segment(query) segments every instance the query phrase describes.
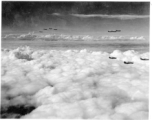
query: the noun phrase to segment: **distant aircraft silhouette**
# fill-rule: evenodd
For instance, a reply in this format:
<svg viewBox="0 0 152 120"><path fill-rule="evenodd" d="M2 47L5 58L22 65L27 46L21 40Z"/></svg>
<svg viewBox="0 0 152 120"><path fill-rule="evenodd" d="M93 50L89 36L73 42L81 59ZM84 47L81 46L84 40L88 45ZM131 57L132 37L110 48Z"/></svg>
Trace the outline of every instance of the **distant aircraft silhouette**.
<svg viewBox="0 0 152 120"><path fill-rule="evenodd" d="M56 30L58 29L53 29Z"/></svg>
<svg viewBox="0 0 152 120"><path fill-rule="evenodd" d="M150 60L145 58L140 58L140 59L145 61L148 60Z"/></svg>
<svg viewBox="0 0 152 120"><path fill-rule="evenodd" d="M121 32L121 30L109 30L111 31L107 31L110 32Z"/></svg>
<svg viewBox="0 0 152 120"><path fill-rule="evenodd" d="M40 31L38 32L43 33L43 31Z"/></svg>
<svg viewBox="0 0 152 120"><path fill-rule="evenodd" d="M109 59L116 59L116 57L109 57Z"/></svg>
<svg viewBox="0 0 152 120"><path fill-rule="evenodd" d="M42 30L46 30L48 29L44 29Z"/></svg>
<svg viewBox="0 0 152 120"><path fill-rule="evenodd" d="M128 60L128 62L124 61L124 64L133 64L133 62L129 62Z"/></svg>

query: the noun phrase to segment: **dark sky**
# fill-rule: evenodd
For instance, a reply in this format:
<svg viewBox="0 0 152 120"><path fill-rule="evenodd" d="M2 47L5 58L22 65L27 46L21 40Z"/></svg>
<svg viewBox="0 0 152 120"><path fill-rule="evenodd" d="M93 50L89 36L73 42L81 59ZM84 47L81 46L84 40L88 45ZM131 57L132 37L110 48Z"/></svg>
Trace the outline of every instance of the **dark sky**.
<svg viewBox="0 0 152 120"><path fill-rule="evenodd" d="M13 21L14 23L16 19L28 19L31 17L38 17L41 19L45 18L45 15L53 13L72 14L129 14L148 15L149 13L149 9L150 5L149 2L15 2L3 1L2 4L2 19L3 25L13 24L12 23Z"/></svg>
<svg viewBox="0 0 152 120"><path fill-rule="evenodd" d="M14 29L12 28L21 29L34 28L38 29L40 27L46 27L50 25L55 27L59 27L64 29L67 28L67 29L72 28L70 31L79 27L79 28L83 28L86 30L90 30L94 31L99 29L97 28L103 28L103 27L107 29L111 28L115 28L114 24L113 23L117 22L117 20L108 21L108 19L94 18L86 19L74 17L70 16L70 14L83 14L88 15L93 14L114 15L149 15L150 11L150 2L77 2L48 2L50 1L44 2L31 2L33 1L27 2L20 2L2 1L2 26L3 30L6 29ZM140 27L144 30L145 30L144 25L148 26L146 28L148 32L148 28L149 24L148 20L141 22L141 20L136 21L128 22L124 21L120 21L121 25L118 21L117 26L121 26L122 29L121 23L122 24L126 24L126 28L129 24L130 28L128 28L128 32L133 25L135 25L139 28L136 29L140 29L139 25L143 25ZM53 15L53 13L58 13L62 16ZM132 28L134 33L135 28ZM138 24L135 23L138 22Z"/></svg>

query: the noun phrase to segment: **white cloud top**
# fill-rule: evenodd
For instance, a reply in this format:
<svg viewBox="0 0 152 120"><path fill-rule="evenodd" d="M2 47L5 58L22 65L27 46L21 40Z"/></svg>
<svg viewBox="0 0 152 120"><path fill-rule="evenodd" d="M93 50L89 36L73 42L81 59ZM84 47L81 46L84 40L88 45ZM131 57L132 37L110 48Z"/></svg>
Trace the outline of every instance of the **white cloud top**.
<svg viewBox="0 0 152 120"><path fill-rule="evenodd" d="M2 106L18 105L22 104L35 105L36 109L21 118L46 118L53 119L57 118L62 119L62 118L69 119L77 118L78 119L92 119L115 120L122 120L126 119L135 120L148 120L148 103L149 69L149 60L141 60L140 57L144 58L149 59L149 53L141 54L131 50L124 52L117 50L110 54L105 52L98 51L76 50L34 50L28 47L22 47L10 50L8 49L2 49L2 84ZM124 62L133 62L133 64L124 64ZM115 59L109 59L109 56L117 58ZM123 60L127 57L127 61ZM134 56L137 58L133 60Z"/></svg>

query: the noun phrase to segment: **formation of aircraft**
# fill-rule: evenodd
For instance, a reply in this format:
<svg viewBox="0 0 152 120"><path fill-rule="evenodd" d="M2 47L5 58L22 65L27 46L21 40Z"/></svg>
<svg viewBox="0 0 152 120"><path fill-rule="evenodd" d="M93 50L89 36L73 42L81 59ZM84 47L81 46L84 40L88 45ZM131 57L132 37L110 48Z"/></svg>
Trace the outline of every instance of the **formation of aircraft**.
<svg viewBox="0 0 152 120"><path fill-rule="evenodd" d="M45 28L42 30L57 30L59 29L55 29L54 27L54 29L50 27L49 29ZM41 33L43 33L43 31L38 31Z"/></svg>

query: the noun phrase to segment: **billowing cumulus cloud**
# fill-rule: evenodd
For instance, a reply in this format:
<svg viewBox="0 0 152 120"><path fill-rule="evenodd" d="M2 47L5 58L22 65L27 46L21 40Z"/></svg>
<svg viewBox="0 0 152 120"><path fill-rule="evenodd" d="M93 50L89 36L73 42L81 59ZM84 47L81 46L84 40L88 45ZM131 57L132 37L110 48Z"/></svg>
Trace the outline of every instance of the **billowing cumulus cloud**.
<svg viewBox="0 0 152 120"><path fill-rule="evenodd" d="M46 118L53 119L57 118L74 119L74 118L81 119L93 119L116 120L122 120L126 119L137 120L148 120L148 103L149 69L149 53L140 54L136 51L130 50L123 52L116 50L109 54L109 53L99 51L77 50L35 50L28 47L20 47L16 49L2 49L2 70L1 74L2 78L1 84L2 88L1 106L3 111L11 106L34 106L34 109L30 112L19 117L22 118ZM12 111L11 115L12 117L14 113Z"/></svg>

